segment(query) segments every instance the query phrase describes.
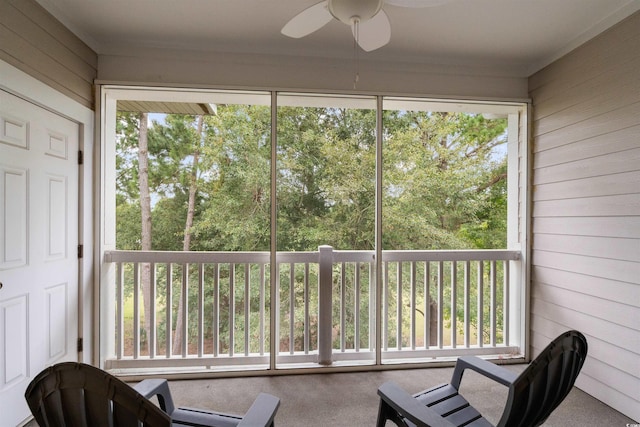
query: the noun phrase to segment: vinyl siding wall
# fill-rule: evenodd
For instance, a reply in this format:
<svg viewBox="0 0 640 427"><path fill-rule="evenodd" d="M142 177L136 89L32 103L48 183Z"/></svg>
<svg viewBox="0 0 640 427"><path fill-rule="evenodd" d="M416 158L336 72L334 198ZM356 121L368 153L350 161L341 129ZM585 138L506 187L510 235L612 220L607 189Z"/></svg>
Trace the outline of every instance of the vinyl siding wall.
<svg viewBox="0 0 640 427"><path fill-rule="evenodd" d="M45 10L34 0L0 0L0 58L6 62L68 96L85 107L94 108L92 84L97 74L98 55Z"/></svg>
<svg viewBox="0 0 640 427"><path fill-rule="evenodd" d="M534 357L555 336L568 329L578 329L588 337L589 356L577 383L580 388L635 420L640 419L640 14L635 14L529 78L529 89L533 104L532 240L531 343Z"/></svg>

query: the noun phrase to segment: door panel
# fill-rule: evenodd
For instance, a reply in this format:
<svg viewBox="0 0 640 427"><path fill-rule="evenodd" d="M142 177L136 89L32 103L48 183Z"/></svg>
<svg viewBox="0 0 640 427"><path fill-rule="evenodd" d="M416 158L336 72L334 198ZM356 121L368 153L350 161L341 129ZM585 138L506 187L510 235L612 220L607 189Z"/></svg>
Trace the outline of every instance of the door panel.
<svg viewBox="0 0 640 427"><path fill-rule="evenodd" d="M68 328L67 321L70 316L67 298L68 288L68 283L58 284L45 290L46 296L46 316L48 327L47 335L48 347L48 361L55 361L64 356L67 349L68 337Z"/></svg>
<svg viewBox="0 0 640 427"><path fill-rule="evenodd" d="M0 270L26 265L27 261L27 173L26 169L18 169L0 165L0 186L3 197L0 198L0 210L3 220L1 224L3 235L2 243L0 246Z"/></svg>
<svg viewBox="0 0 640 427"><path fill-rule="evenodd" d="M0 302L0 315L3 321L3 325L0 338L1 354L4 358L5 362L0 370L0 390L6 390L15 384L26 379L29 375L28 370L28 322L27 318L28 302L26 294Z"/></svg>
<svg viewBox="0 0 640 427"><path fill-rule="evenodd" d="M45 367L58 362L77 359L78 291L78 263L76 249L78 242L78 173L77 156L80 129L77 124L8 93L0 90L0 243L0 317L0 425L14 426L25 420L30 414L23 396L29 382Z"/></svg>
<svg viewBox="0 0 640 427"><path fill-rule="evenodd" d="M47 189L47 203L48 211L46 227L47 244L46 247L48 250L44 258L49 261L59 259L63 259L67 256L66 251L67 246L66 242L68 233L67 226L68 226L66 208L68 195L66 177L62 176L46 176L48 182Z"/></svg>

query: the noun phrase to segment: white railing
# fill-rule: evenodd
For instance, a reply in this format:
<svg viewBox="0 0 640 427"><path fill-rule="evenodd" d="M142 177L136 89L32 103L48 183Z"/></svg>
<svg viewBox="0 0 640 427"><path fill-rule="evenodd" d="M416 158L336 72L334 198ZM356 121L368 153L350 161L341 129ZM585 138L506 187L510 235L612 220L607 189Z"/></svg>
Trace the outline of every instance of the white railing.
<svg viewBox="0 0 640 427"><path fill-rule="evenodd" d="M523 353L510 327L521 314L519 299L512 297L512 290L521 287L520 278L512 272L519 269L520 252L503 250L437 251L382 251L382 289L377 292L375 252L371 251L338 251L325 245L316 252L277 252L277 278L270 280L270 257L268 252L192 252L108 251L104 261L115 264L115 295L113 319L113 351L106 358L105 368L184 367L220 368L240 365L244 369L265 369L271 365L271 338L277 338L275 359L277 367L341 364L367 364L430 360L467 354L502 355ZM381 297L380 350L376 349L376 298ZM276 285L275 300L272 305L270 285ZM271 306L276 316L271 318Z"/></svg>

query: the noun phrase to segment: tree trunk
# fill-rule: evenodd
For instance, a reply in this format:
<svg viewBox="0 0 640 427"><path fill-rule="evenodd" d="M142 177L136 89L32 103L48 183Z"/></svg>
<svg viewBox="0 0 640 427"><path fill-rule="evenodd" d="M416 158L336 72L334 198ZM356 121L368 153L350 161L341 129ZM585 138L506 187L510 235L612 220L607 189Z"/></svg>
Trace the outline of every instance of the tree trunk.
<svg viewBox="0 0 640 427"><path fill-rule="evenodd" d="M193 164L190 179L189 195L187 216L185 226L183 245L183 251L190 251L191 229L193 225L193 220L195 212L195 203L197 191L197 183L199 162L199 158L202 144L203 116L198 116L197 129L198 140L194 149L193 158Z"/></svg>
<svg viewBox="0 0 640 427"><path fill-rule="evenodd" d="M148 173L148 113L140 113L139 118L138 163L139 161L139 186L141 213L141 250L146 251L151 250L152 245L151 199L149 190ZM140 276L143 298L144 322L144 326L146 334L146 342L149 343L151 325L150 324L150 314L153 301L151 301L150 294L150 289L151 285L150 280L150 264L144 262L141 266Z"/></svg>
<svg viewBox="0 0 640 427"><path fill-rule="evenodd" d="M193 162L190 180L188 205L187 216L185 224L183 244L183 251L190 251L191 229L193 225L193 220L195 212L195 203L197 192L197 183L199 159L202 143L203 121L204 117L201 115L197 117L197 138L194 142ZM180 294L173 346L173 354L180 354L183 343L185 330L184 319L184 296L182 292Z"/></svg>

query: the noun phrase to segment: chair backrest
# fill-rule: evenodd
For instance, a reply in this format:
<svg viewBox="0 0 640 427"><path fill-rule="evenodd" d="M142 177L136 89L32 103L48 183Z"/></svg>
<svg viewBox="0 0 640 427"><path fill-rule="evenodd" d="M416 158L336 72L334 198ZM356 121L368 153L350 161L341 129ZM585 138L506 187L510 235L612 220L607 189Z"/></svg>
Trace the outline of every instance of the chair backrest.
<svg viewBox="0 0 640 427"><path fill-rule="evenodd" d="M104 371L89 365L72 362L64 362L50 367L39 373L29 385L25 393L26 400L35 419L41 427L63 427L67 426L82 427L86 426L97 427L108 426L119 427L141 426L158 427L169 427L172 421L168 415L125 383Z"/></svg>
<svg viewBox="0 0 640 427"><path fill-rule="evenodd" d="M587 342L584 336L578 331L569 331L554 339L517 378L510 388L506 407L498 426L521 427L538 426L542 424L552 412L563 400L571 390L585 360L587 353Z"/></svg>

